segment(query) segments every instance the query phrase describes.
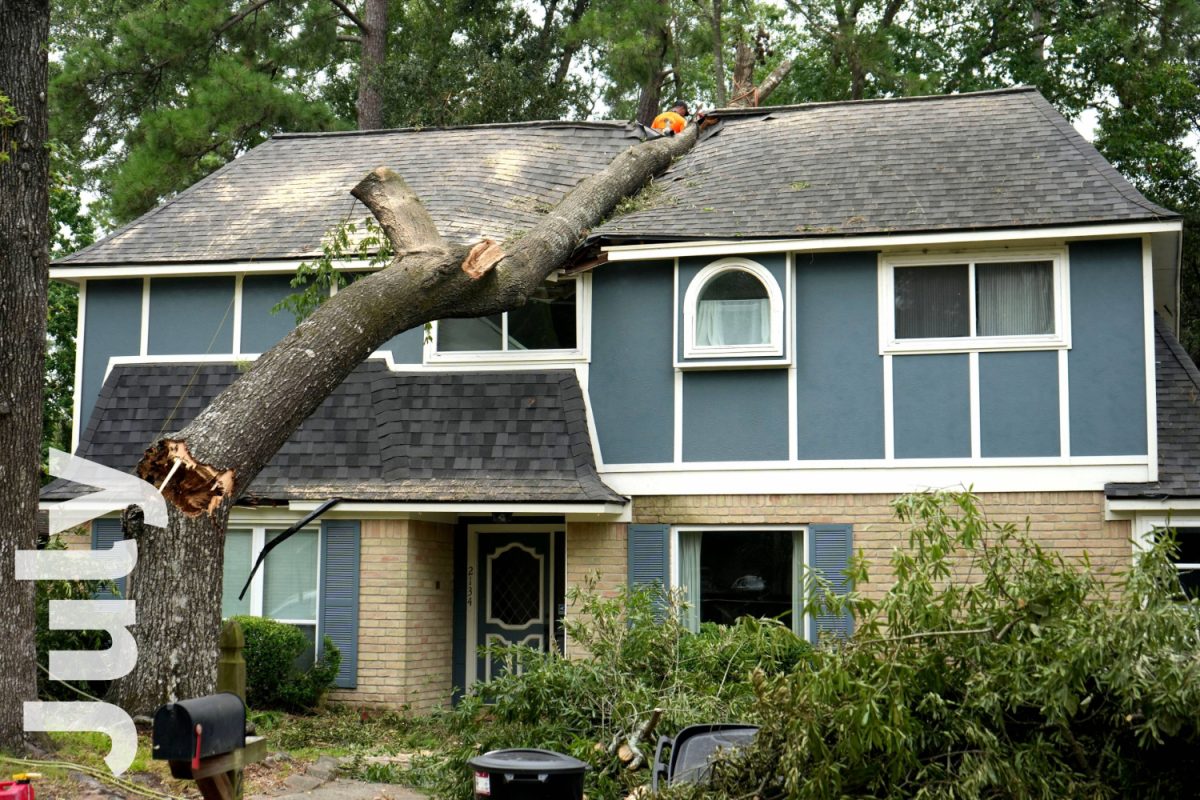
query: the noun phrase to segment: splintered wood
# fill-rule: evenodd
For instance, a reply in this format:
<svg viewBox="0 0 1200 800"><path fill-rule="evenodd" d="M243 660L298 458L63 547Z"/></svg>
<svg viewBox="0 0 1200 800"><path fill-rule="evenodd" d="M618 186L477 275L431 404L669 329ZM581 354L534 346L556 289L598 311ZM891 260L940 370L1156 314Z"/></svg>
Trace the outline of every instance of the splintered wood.
<svg viewBox="0 0 1200 800"><path fill-rule="evenodd" d="M202 513L214 513L232 493L234 484L234 470L219 470L209 465L200 463L193 458L184 441L164 439L147 449L138 467L139 476L161 488L162 496L192 518Z"/></svg>

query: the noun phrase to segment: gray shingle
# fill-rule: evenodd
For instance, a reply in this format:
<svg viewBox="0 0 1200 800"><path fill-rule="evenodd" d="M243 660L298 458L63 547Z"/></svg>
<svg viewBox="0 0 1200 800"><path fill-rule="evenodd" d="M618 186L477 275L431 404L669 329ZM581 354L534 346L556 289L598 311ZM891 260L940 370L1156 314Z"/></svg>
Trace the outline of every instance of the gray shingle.
<svg viewBox="0 0 1200 800"><path fill-rule="evenodd" d="M344 219L361 220L370 214L348 193L369 170L385 165L401 173L420 197L446 237L461 244L487 237L502 239L539 221L546 203L556 203L583 178L599 170L639 138L634 127L623 123L565 123L549 122L439 129L319 134L285 134L275 136L101 241L56 262L57 266L236 261L302 258L318 255L325 232Z"/></svg>
<svg viewBox="0 0 1200 800"><path fill-rule="evenodd" d="M364 500L444 502L626 502L598 479L583 411L583 399L574 371L460 373L405 375L390 372L380 361L367 361L356 369L301 426L252 483L243 501L340 498ZM131 470L150 441L184 426L239 374L235 364L115 365L101 392L78 454L120 470ZM80 488L58 480L43 489L43 500L61 500L79 494Z"/></svg>
<svg viewBox="0 0 1200 800"><path fill-rule="evenodd" d="M1156 317L1156 385L1158 456L1158 481L1150 483L1110 483L1104 487L1108 498L1175 498L1200 497L1200 372L1161 317Z"/></svg>
<svg viewBox="0 0 1200 800"><path fill-rule="evenodd" d="M1146 200L1032 88L1020 89L926 98L814 104L719 114L724 119L718 133L702 143L657 181L663 190L653 207L611 220L592 234L612 242L755 238L787 238L1102 223L1178 217Z"/></svg>
<svg viewBox="0 0 1200 800"><path fill-rule="evenodd" d="M592 240L613 242L825 236L1043 226L1172 218L1178 216L1147 201L1033 89L1018 89L940 97L816 104L716 112L723 124L657 181L663 190L655 206L611 220L593 231ZM536 224L546 206L557 202L583 178L597 172L640 136L626 123L565 123L545 122L457 128L275 136L114 234L57 262L58 266L242 261L305 258L319 254L322 235L340 221L368 216L348 192L369 169L387 165L407 178L447 238L462 243L505 236Z"/></svg>

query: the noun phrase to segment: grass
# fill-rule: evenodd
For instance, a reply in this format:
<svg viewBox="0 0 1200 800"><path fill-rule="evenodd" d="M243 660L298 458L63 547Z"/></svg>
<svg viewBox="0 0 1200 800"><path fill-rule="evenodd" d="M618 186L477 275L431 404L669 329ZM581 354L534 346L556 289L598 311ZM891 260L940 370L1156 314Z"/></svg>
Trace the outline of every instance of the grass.
<svg viewBox="0 0 1200 800"><path fill-rule="evenodd" d="M278 712L251 712L251 718L260 734L267 738L270 751L283 750L297 758L315 758L321 755L344 756L386 756L434 748L445 740L446 732L433 718L396 711L373 711L363 712L343 706L333 706L313 715L291 715Z"/></svg>

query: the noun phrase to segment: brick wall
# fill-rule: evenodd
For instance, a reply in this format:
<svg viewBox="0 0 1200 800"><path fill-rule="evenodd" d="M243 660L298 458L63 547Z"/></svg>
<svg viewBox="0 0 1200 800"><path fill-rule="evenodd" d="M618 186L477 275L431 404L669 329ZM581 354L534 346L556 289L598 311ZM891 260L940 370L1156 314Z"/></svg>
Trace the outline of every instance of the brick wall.
<svg viewBox="0 0 1200 800"><path fill-rule="evenodd" d="M572 587L585 587L591 578L596 578L595 589L603 596L612 598L627 581L627 525L623 523L569 523L566 536L565 579L568 592ZM582 651L567 637L565 652L572 657L583 655ZM567 619L578 617L578 611L568 598L567 603Z"/></svg>
<svg viewBox="0 0 1200 800"><path fill-rule="evenodd" d="M453 525L403 520L364 520L362 524L358 670L357 689L334 692L332 700L356 705L396 707L407 704L418 710L426 710L448 701L451 686L453 574Z"/></svg>
<svg viewBox="0 0 1200 800"><path fill-rule="evenodd" d="M870 585L858 588L869 596L880 596L889 586L888 560L893 549L907 543L907 527L897 521L890 505L894 495L866 494L862 495L761 495L739 496L658 496L634 498L633 516L636 523L697 524L727 524L850 523L854 525L853 542L856 551L862 550L872 566ZM1070 561L1087 553L1093 566L1105 572L1129 567L1132 556L1130 521L1105 521L1103 492L1031 492L979 494L983 510L991 520L1023 525L1028 517L1031 535L1043 544L1061 551Z"/></svg>

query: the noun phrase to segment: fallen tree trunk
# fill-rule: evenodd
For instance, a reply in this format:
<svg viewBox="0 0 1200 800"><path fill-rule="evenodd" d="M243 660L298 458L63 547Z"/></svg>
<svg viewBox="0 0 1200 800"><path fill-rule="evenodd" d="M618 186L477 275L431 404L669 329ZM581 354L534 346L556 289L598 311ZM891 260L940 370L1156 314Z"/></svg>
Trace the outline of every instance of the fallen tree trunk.
<svg viewBox="0 0 1200 800"><path fill-rule="evenodd" d="M212 689L217 657L224 530L232 504L291 435L357 365L395 334L438 319L482 316L516 308L568 259L586 235L624 198L636 192L695 144L699 129L691 125L682 135L643 142L620 154L607 168L581 182L535 227L515 241L501 245L486 240L470 248L446 242L420 202L400 176L382 167L369 174L352 190L378 220L397 255L390 266L343 289L280 341L182 430L151 444L137 468L140 476L157 486L177 467L163 492L169 504L169 531L148 528L139 546L139 565L131 582L131 595L138 603L139 662L132 674L114 683L109 698L130 712L145 712L170 699L207 693Z"/></svg>

